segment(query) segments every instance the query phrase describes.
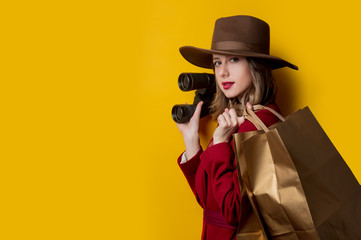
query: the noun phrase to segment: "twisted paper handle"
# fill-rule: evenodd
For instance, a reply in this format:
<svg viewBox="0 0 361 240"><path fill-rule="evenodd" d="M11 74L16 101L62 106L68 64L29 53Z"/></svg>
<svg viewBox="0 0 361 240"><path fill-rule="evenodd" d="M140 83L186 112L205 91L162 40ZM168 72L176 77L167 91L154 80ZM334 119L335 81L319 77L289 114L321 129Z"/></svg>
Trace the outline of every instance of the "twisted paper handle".
<svg viewBox="0 0 361 240"><path fill-rule="evenodd" d="M244 118L248 120L254 124L256 126L257 130L262 130L268 133L269 129L255 113L254 111L245 107L244 110L243 114ZM285 121L285 118L280 114L274 110L268 107L261 105L254 105L253 108L256 111L264 109L266 109L272 113L276 116L283 122Z"/></svg>

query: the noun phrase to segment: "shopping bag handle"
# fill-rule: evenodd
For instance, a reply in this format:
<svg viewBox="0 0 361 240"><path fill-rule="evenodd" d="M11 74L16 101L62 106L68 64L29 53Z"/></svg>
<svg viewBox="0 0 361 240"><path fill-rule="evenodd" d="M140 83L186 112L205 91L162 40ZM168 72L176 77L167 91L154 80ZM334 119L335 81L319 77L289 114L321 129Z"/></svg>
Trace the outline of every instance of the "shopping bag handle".
<svg viewBox="0 0 361 240"><path fill-rule="evenodd" d="M251 122L257 129L257 130L261 131L259 130L263 130L263 129L255 119L249 115L243 114L245 115L243 115L245 119Z"/></svg>
<svg viewBox="0 0 361 240"><path fill-rule="evenodd" d="M264 130L262 131L268 132L269 130L268 128L262 121L255 113L253 110L246 107L244 109L244 118L248 120L254 124L256 126L257 130ZM285 121L285 118L277 112L274 110L268 107L261 105L254 105L253 108L255 111L259 110L266 109L272 113L276 116L283 122Z"/></svg>
<svg viewBox="0 0 361 240"><path fill-rule="evenodd" d="M255 111L259 110L266 109L272 113L279 118L279 121L280 119L283 123L285 120L285 118L283 116L273 109L269 107L258 104L259 105L254 105L253 108Z"/></svg>

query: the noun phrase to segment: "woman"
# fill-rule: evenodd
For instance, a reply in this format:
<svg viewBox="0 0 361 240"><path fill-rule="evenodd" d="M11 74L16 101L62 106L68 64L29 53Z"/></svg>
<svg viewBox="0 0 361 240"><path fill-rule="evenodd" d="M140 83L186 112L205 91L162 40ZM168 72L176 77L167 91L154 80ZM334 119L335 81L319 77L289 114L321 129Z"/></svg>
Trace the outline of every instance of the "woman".
<svg viewBox="0 0 361 240"><path fill-rule="evenodd" d="M213 134L213 138L205 151L200 147L198 131L202 101L198 104L195 112L189 123L176 124L183 136L186 150L178 159L178 163L199 203L204 210L204 215L202 239L235 239L238 222L240 218L240 193L232 139L232 134L236 132L243 132L256 130L252 123L242 118L243 108L258 104L266 105L274 110L279 111L274 101L275 95L275 88L271 70L285 66L298 70L296 66L280 58L269 55L269 25L262 20L249 16L233 16L218 19L215 24L211 49L207 50L189 46L181 47L180 51L184 58L194 65L206 68L213 68L217 84L217 91L211 107L212 116L218 120L218 125ZM265 124L269 126L277 122L277 118L267 110L261 110L256 113Z"/></svg>

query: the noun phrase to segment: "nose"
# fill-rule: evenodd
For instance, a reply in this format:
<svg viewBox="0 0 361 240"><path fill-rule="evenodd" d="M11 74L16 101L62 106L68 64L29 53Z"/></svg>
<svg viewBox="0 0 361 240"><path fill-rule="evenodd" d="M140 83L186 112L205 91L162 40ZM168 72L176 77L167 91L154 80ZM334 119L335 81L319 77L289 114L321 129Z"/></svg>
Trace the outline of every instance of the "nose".
<svg viewBox="0 0 361 240"><path fill-rule="evenodd" d="M229 72L227 63L226 62L222 64L221 64L218 70L219 70L219 75L223 78L227 77L229 76Z"/></svg>

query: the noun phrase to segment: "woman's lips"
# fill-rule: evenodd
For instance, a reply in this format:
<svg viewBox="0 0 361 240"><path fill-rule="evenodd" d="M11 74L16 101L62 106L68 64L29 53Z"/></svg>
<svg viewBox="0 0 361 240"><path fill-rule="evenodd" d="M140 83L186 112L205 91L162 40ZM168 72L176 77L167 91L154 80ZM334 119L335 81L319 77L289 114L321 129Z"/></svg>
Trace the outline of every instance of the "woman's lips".
<svg viewBox="0 0 361 240"><path fill-rule="evenodd" d="M231 88L234 83L235 82L222 82L223 87L225 90Z"/></svg>

